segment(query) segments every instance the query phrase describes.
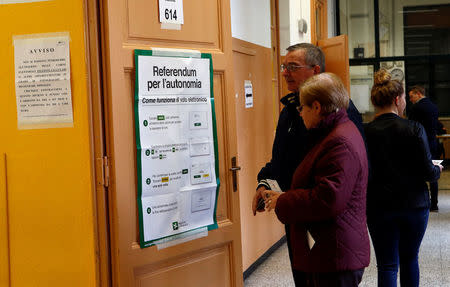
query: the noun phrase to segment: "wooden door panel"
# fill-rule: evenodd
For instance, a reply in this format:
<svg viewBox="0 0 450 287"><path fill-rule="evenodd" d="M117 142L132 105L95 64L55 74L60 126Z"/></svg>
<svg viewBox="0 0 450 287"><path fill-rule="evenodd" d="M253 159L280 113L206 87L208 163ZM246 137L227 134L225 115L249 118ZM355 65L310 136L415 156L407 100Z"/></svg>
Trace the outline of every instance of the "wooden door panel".
<svg viewBox="0 0 450 287"><path fill-rule="evenodd" d="M10 280L9 275L10 271L9 260L10 262L9 249L9 219L8 200L8 196L6 182L6 154L0 152L0 231L1 229L0 236L0 286L10 286Z"/></svg>
<svg viewBox="0 0 450 287"><path fill-rule="evenodd" d="M348 50L348 39L347 35L341 35L339 36L318 41L318 46L321 48L325 55L326 65L326 72L331 72L337 74L341 79L346 87L348 92L350 93L349 63Z"/></svg>
<svg viewBox="0 0 450 287"><path fill-rule="evenodd" d="M217 247L213 249L192 252L183 257L177 257L152 264L148 266L139 267L134 270L137 286L156 286L175 287L179 286L188 287L230 286L231 271L229 267L231 263L231 258L229 250L230 246L226 244ZM192 274L202 274L202 278L198 278Z"/></svg>
<svg viewBox="0 0 450 287"><path fill-rule="evenodd" d="M230 194L225 191L229 190L229 180L227 166L224 164L228 161L225 156L226 152L227 140L219 141L218 145L219 165L219 173L220 187L217 202L217 208L216 213L218 222L226 220L231 220L230 216L233 214L229 210L231 202L229 196ZM224 72L214 72L213 78L214 92L214 96L216 119L217 135L218 139L226 139L226 121L224 118L225 114L222 108L219 108L225 106L223 99L225 92Z"/></svg>
<svg viewBox="0 0 450 287"><path fill-rule="evenodd" d="M126 184L133 193L134 198L137 198L137 180L135 166L136 168L136 150L134 124L134 100L135 74L132 66L124 69L125 93L121 96L120 103L123 118L120 125L125 129L121 133L124 137L133 140L123 142L123 148L127 150L124 157L121 160L122 165L128 168L127 176L123 177L128 179ZM224 113L221 107L223 107L224 81L222 72L215 72L213 76L214 86L214 98L216 115L217 135L219 140L218 144L219 164L219 173L220 187L217 208L217 218L218 222L226 220L231 220L229 208L231 203L227 191L229 178L227 178L226 160L225 156L226 152L225 148L227 144L225 135L226 125L224 119ZM134 234L135 242L131 243L139 246L139 223L136 216L134 222L129 222L130 226L130 233ZM130 200L127 194L122 194L126 197L119 199L123 202L127 202L128 208L130 214L138 214L136 201Z"/></svg>
<svg viewBox="0 0 450 287"><path fill-rule="evenodd" d="M104 43L105 81L107 117L108 154L111 159L110 212L112 273L114 286L189 286L242 286L242 272L239 203L238 193L233 193L230 167L231 157L237 155L235 128L235 120L231 44L231 31L229 1L194 0L184 3L185 24L181 26L181 30L162 30L158 20L157 1L117 0L119 1L104 1L102 6L104 18L103 35ZM213 73L214 95L218 141L219 173L220 186L216 212L219 228L209 232L208 236L160 250L154 246L142 249L139 245L139 226L138 221L136 152L134 116L134 90L135 82L134 49L149 49L153 47L195 49L212 54L214 72ZM212 281L204 283L205 278Z"/></svg>
<svg viewBox="0 0 450 287"><path fill-rule="evenodd" d="M158 1L150 1L130 0L126 2L128 8L126 33L129 40L137 40L154 41L159 42L164 41L165 45L169 43L174 46L207 47L210 49L218 49L220 46L220 39L222 27L220 1L216 0L212 1L196 0L192 0L184 3L184 24L181 30L162 30L158 19Z"/></svg>
<svg viewBox="0 0 450 287"><path fill-rule="evenodd" d="M79 276L69 270L65 263L69 258L74 269L81 270L87 274L91 271L92 266L83 261L79 251L84 249L84 243L76 239L83 234L89 234L91 226L84 223L92 219L88 205L82 210L78 209L75 202L79 201L79 193L66 192L70 189L82 191L84 182L88 179L76 171L88 169L90 163L79 160L83 149L67 151L65 146L50 152L40 154L20 152L8 154L6 165L8 194L8 210L10 266L9 272L13 286L57 286L58 282L65 282L65 286L92 286L87 277ZM31 264L33 258L41 258L38 264ZM68 232L64 229L69 223L73 232ZM51 232L56 229L62 231L58 233ZM62 155L55 158L55 154Z"/></svg>

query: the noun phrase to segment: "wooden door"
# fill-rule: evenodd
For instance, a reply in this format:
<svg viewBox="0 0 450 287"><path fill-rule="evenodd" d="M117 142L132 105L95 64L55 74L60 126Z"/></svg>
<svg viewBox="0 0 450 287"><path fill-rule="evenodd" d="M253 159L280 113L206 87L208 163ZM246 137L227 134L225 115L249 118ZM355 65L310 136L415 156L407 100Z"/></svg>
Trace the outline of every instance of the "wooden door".
<svg viewBox="0 0 450 287"><path fill-rule="evenodd" d="M233 191L231 167L231 158L237 156L235 125L235 108L233 86L230 11L229 1L196 0L184 1L184 24L179 27L173 26L164 30L158 19L158 1L119 0L101 2L102 23L103 54L105 77L104 81L107 116L107 148L111 165L111 181L109 193L110 205L111 251L113 286L129 287L134 286L196 286L242 286L242 272L239 203L238 193ZM134 49L149 49L153 47L192 49L212 54L214 71L213 78L218 141L220 187L216 213L219 228L209 232L208 236L160 250L155 246L141 249L139 245L139 232L137 204L137 182L135 128L134 119L134 92L135 74Z"/></svg>
<svg viewBox="0 0 450 287"><path fill-rule="evenodd" d="M350 87L349 66L348 43L348 39L347 35L341 35L336 37L320 40L318 42L318 46L321 48L325 55L325 71L335 73L340 77L347 89L350 95Z"/></svg>
<svg viewBox="0 0 450 287"><path fill-rule="evenodd" d="M98 279L96 268L97 257L94 198L94 173L91 148L93 135L90 100L87 66L84 1L37 1L30 3L18 3L32 1L9 1L7 6L4 1L0 1L0 19L8 25L2 25L0 41L0 54L2 58L2 66L0 74L1 97L0 112L0 129L2 133L0 143L0 287L34 286L59 287L87 287L96 286ZM70 82L71 112L73 116L73 127L64 127L42 128L36 125L31 129L18 129L18 115L21 111L17 109L15 82L15 55L14 36L34 34L36 38L44 37L41 33L64 32L70 37L68 48L71 63L66 67L70 73ZM32 97L38 102L43 102L51 96L43 96L45 90L37 90ZM42 116L35 118L37 123L46 120L42 109Z"/></svg>
<svg viewBox="0 0 450 287"><path fill-rule="evenodd" d="M311 43L315 43L328 37L327 10L327 0L311 0L311 39Z"/></svg>

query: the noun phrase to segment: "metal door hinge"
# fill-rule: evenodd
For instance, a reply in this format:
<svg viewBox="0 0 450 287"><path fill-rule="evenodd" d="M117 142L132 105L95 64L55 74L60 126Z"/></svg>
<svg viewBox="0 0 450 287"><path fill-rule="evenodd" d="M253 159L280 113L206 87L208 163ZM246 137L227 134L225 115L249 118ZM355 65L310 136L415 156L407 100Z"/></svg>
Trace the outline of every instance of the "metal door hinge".
<svg viewBox="0 0 450 287"><path fill-rule="evenodd" d="M109 184L110 175L109 170L109 160L107 156L104 156L104 157L96 159L96 173L97 185L100 185L108 188Z"/></svg>

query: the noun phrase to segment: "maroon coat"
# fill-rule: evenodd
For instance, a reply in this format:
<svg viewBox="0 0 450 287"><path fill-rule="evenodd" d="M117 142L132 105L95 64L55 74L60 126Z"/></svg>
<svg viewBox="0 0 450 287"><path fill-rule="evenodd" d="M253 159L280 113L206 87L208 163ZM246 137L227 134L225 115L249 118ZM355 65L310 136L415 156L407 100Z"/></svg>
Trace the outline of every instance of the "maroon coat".
<svg viewBox="0 0 450 287"><path fill-rule="evenodd" d="M294 269L305 272L330 272L344 270L353 270L368 267L370 258L370 246L366 223L366 191L368 175L368 165L366 151L362 137L355 125L349 120L345 111L329 114L320 124L319 128L311 130L314 140L314 145L294 173L291 189L279 196L275 210L278 217L281 222L289 225L293 257L292 264ZM309 250L307 239L307 229L315 241L313 248Z"/></svg>

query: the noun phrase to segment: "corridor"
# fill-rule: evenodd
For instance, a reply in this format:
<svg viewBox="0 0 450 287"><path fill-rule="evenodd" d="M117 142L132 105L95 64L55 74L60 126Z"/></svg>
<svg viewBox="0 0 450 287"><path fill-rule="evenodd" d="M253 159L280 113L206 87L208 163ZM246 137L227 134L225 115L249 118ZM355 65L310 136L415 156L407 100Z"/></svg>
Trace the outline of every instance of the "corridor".
<svg viewBox="0 0 450 287"><path fill-rule="evenodd" d="M430 215L427 230L421 248L419 256L420 272L421 273L420 282L420 287L450 287L450 169L443 172L439 181L439 213L432 212ZM294 286L290 269L286 242L277 250L244 281L245 287L268 286ZM373 248L372 249L370 266L365 271L360 287L375 287L377 278L376 263Z"/></svg>

